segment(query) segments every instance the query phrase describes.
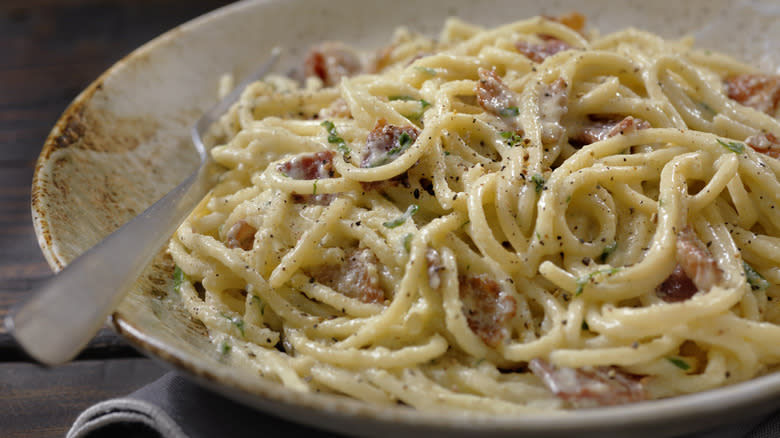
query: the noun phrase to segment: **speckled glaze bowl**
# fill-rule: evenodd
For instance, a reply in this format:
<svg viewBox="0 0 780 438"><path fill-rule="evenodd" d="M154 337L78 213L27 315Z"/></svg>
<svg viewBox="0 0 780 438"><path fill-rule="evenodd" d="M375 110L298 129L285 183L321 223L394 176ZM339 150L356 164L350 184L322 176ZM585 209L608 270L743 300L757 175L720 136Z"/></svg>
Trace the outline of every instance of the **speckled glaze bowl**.
<svg viewBox="0 0 780 438"><path fill-rule="evenodd" d="M56 271L171 189L197 166L197 155L189 142L187 129L216 98L218 76L229 71L239 78L266 58L275 44L288 49L288 64L279 70L290 68L309 44L325 39L340 39L365 48L377 47L389 39L394 28L401 25L436 34L447 16L456 15L480 24L492 25L540 14L554 15L576 9L589 16L589 24L605 33L632 25L670 37L695 34L699 46L726 51L772 72L780 63L776 42L780 40L780 8L776 3L747 1L738 4L727 0L679 1L672 0L586 1L482 0L365 2L358 0L307 1L303 0L263 0L233 4L183 25L146 44L109 69L74 100L53 129L40 155L33 183L32 210L38 240L49 263ZM109 323L140 350L163 361L202 384L243 403L283 417L351 435L424 437L575 436L579 438L608 436L663 437L708 429L780 409L780 372L742 384L679 398L555 415L508 417L414 411L403 407L379 407L334 395L297 393L244 370L221 363L204 327L179 308L172 290L172 260L161 252L112 316Z"/></svg>

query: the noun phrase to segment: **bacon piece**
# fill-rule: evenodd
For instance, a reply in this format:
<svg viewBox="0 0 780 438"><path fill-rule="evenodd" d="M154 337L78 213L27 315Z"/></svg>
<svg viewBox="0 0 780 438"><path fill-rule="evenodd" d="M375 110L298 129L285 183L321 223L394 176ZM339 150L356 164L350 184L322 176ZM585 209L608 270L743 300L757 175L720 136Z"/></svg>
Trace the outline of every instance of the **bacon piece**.
<svg viewBox="0 0 780 438"><path fill-rule="evenodd" d="M516 42L515 46L518 51L532 61L536 63L540 63L550 56L562 51L567 50L572 48L569 44L555 37L548 35L541 34L537 35L542 39L542 43L533 43L521 40Z"/></svg>
<svg viewBox="0 0 780 438"><path fill-rule="evenodd" d="M514 316L516 312L516 302L512 296L502 291L499 284L484 274L479 275L471 275L459 276L459 295L463 305L463 310L470 328L488 345L494 347L498 346L503 340L511 335L507 324Z"/></svg>
<svg viewBox="0 0 780 438"><path fill-rule="evenodd" d="M387 125L385 119L380 119L374 129L370 132L366 142L366 149L360 167L372 167L389 163L399 156L416 140L419 131L413 127L397 127L393 125ZM408 173L404 172L387 180L375 181L361 181L360 184L363 190L368 191L379 190L400 185L406 188L410 187ZM404 131L408 136L405 144L401 145L401 138Z"/></svg>
<svg viewBox="0 0 780 438"><path fill-rule="evenodd" d="M385 119L380 119L367 137L363 157L361 161L361 167L365 168L383 165L393 161L399 156L416 141L419 131L416 127L410 126L401 127L388 124Z"/></svg>
<svg viewBox="0 0 780 438"><path fill-rule="evenodd" d="M679 232L676 248L676 255L678 263L671 275L656 288L656 295L666 302L681 302L689 299L699 291L708 291L713 286L721 281L722 272L714 259L690 226L687 226Z"/></svg>
<svg viewBox="0 0 780 438"><path fill-rule="evenodd" d="M628 116L618 123L607 133L606 138L613 137L617 135L626 135L643 129L647 129L651 128L650 123L640 118L635 118L632 116Z"/></svg>
<svg viewBox="0 0 780 438"><path fill-rule="evenodd" d="M529 361L529 367L533 374L540 378L547 387L558 397L574 407L588 407L617 405L641 401L647 399L647 394L641 381L641 377L629 374L616 367L587 367L577 368L555 367L542 359L536 358Z"/></svg>
<svg viewBox="0 0 780 438"><path fill-rule="evenodd" d="M748 137L744 142L758 152L768 155L774 158L780 159L780 140L772 133L765 132Z"/></svg>
<svg viewBox="0 0 780 438"><path fill-rule="evenodd" d="M551 144L557 142L564 133L564 129L560 122L562 118L568 111L568 87L566 82L563 78L559 78L542 88L539 101L540 109L540 123L542 128L541 139L543 144Z"/></svg>
<svg viewBox="0 0 780 438"><path fill-rule="evenodd" d="M374 55L372 64L370 69L370 73L377 73L381 72L384 68L391 64L391 57L393 52L398 44L393 42L392 44L388 45L377 50Z"/></svg>
<svg viewBox="0 0 780 438"><path fill-rule="evenodd" d="M627 116L621 120L613 117L602 117L596 116L590 118L592 123L582 128L581 131L573 133L569 138L580 144L585 145L613 137L619 134L628 134L639 130L652 128L648 121L638 118L631 116Z"/></svg>
<svg viewBox="0 0 780 438"><path fill-rule="evenodd" d="M253 249L254 239L257 230L256 229L243 220L239 220L229 229L226 235L226 246L229 248L241 248L247 251Z"/></svg>
<svg viewBox="0 0 780 438"><path fill-rule="evenodd" d="M690 299L697 291L697 287L689 277L685 273L681 265L678 264L672 273L656 290L656 295L665 302L681 302Z"/></svg>
<svg viewBox="0 0 780 438"><path fill-rule="evenodd" d="M435 290L439 288L441 284L441 279L439 273L440 271L444 270L439 253L434 248L428 248L425 255L428 266L427 271L429 284L430 288Z"/></svg>
<svg viewBox="0 0 780 438"><path fill-rule="evenodd" d="M586 21L586 17L582 14L576 11L572 11L568 13L558 17L554 17L546 16L544 18L561 23L562 24L581 34L584 29Z"/></svg>
<svg viewBox="0 0 780 438"><path fill-rule="evenodd" d="M539 63L543 62L546 58L562 51L573 48L569 44L553 36L545 34L536 35L542 40L542 43L533 43L525 41L519 41L515 43L516 49L522 54L534 62ZM581 34L583 32L586 20L585 16L574 11L559 17L545 16L546 19L558 22L572 29Z"/></svg>
<svg viewBox="0 0 780 438"><path fill-rule="evenodd" d="M290 178L298 180L302 180L323 179L332 177L334 173L332 162L334 151L327 150L314 153L298 155L292 159L277 166L278 170Z"/></svg>
<svg viewBox="0 0 780 438"><path fill-rule="evenodd" d="M690 226L687 226L678 233L677 237L676 254L678 262L685 273L693 282L698 289L702 291L707 291L720 282L722 278L722 271L718 266L716 261L707 249L705 245L697 236Z"/></svg>
<svg viewBox="0 0 780 438"><path fill-rule="evenodd" d="M312 153L299 155L288 161L278 165L277 168L280 172L293 179L300 180L324 179L332 177L335 172L332 163L335 153L329 150ZM334 197L334 194L301 194L293 193L292 199L296 203L324 205L329 205Z"/></svg>
<svg viewBox="0 0 780 438"><path fill-rule="evenodd" d="M365 303L382 303L385 298L384 293L379 283L379 269L378 260L372 251L367 248L352 250L343 264L337 265L330 264L317 266L309 270L309 275L315 280L349 297L358 299Z"/></svg>
<svg viewBox="0 0 780 438"><path fill-rule="evenodd" d="M728 77L724 80L726 92L729 98L733 99L742 104L771 115L775 115L780 101L780 75L754 74L741 74Z"/></svg>
<svg viewBox="0 0 780 438"><path fill-rule="evenodd" d="M495 115L503 117L511 116L511 108L517 109L517 94L506 85L494 70L488 70L481 67L478 71L479 81L476 88L476 93L479 104L487 111Z"/></svg>
<svg viewBox="0 0 780 438"><path fill-rule="evenodd" d="M331 41L325 41L311 48L304 62L304 73L306 77L317 76L322 80L325 86L331 86L338 85L343 77L348 77L363 72L364 68L360 59L356 52L341 42Z"/></svg>

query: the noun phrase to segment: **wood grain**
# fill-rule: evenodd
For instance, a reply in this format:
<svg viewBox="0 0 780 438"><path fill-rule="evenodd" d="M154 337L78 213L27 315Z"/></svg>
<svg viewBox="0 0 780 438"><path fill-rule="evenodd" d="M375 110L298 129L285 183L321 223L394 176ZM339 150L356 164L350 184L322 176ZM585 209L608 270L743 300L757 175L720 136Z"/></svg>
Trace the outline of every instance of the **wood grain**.
<svg viewBox="0 0 780 438"><path fill-rule="evenodd" d="M31 293L51 272L38 246L31 221L30 204L30 188L35 160L49 131L69 103L96 77L135 48L179 24L230 2L222 0L1 0L0 5L0 321L11 307ZM151 360L142 358L112 331L102 329L74 363L48 370L26 362L26 358L0 323L0 437L62 437L80 412L90 405L102 400L127 394L163 374L164 370Z"/></svg>
<svg viewBox="0 0 780 438"><path fill-rule="evenodd" d="M31 221L30 204L30 185L33 169L26 167L0 167L0 249L0 310L0 319L4 318L8 308L20 300L52 272L39 249ZM9 348L12 344L6 334L5 326L0 324L0 360L4 361L15 355Z"/></svg>
<svg viewBox="0 0 780 438"><path fill-rule="evenodd" d="M26 363L0 363L0 436L7 438L36 437L63 437L79 413L91 405L109 398L127 395L143 385L161 376L166 370L148 359L113 359L98 361L82 361L55 368L49 369Z"/></svg>
<svg viewBox="0 0 780 438"><path fill-rule="evenodd" d="M231 2L224 0L33 0L15 1L0 1L0 317L4 316L10 306L22 299L51 272L38 247L31 221L30 208L30 188L35 160L49 131L71 100L102 72L135 48L162 33L190 19ZM0 328L0 360L10 360L9 338L5 333L5 328Z"/></svg>

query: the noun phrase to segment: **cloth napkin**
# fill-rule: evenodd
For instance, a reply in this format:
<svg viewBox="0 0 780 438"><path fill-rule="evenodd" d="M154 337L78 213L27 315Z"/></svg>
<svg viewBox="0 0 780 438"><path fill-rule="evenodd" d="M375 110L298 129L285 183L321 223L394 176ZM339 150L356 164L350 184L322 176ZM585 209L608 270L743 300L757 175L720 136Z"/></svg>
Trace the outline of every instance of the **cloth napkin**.
<svg viewBox="0 0 780 438"><path fill-rule="evenodd" d="M260 434L267 438L275 436L313 436L327 438L336 438L341 436L283 420L242 405L200 387L175 372L171 372L126 397L103 401L85 410L77 419L68 433L66 438L207 438L224 436L234 438L255 438ZM722 426L710 431L678 438L780 438L780 411L767 417L728 426ZM274 432L270 437L268 431Z"/></svg>
<svg viewBox="0 0 780 438"><path fill-rule="evenodd" d="M80 414L67 434L67 438L208 438L216 437L249 438L283 436L312 436L330 438L340 438L341 436L283 420L238 403L205 389L174 372L170 372L126 397L107 400L90 407Z"/></svg>

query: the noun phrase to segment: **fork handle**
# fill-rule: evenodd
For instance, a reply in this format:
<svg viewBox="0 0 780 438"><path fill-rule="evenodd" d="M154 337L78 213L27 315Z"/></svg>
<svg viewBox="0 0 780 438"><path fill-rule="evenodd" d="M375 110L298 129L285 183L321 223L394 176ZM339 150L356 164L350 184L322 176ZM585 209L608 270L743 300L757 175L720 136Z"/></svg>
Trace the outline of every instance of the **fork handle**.
<svg viewBox="0 0 780 438"><path fill-rule="evenodd" d="M46 281L39 290L28 299L12 309L5 319L6 327L26 353L40 363L51 366L69 361L84 347L99 329L111 312L118 306L126 291L131 288L145 268L180 224L209 190L207 164L203 163L196 172L162 198L69 264L60 272Z"/></svg>
<svg viewBox="0 0 780 438"><path fill-rule="evenodd" d="M126 291L131 288L145 268L181 223L211 188L209 172L210 165L208 153L202 141L202 135L239 97L245 87L267 73L280 57L282 49L274 48L270 57L231 92L201 117L192 127L191 133L193 145L200 156L200 168L158 201L69 264L60 272L46 281L40 289L27 300L12 309L5 319L6 327L29 356L44 365L55 365L69 361L88 343L109 315L120 303Z"/></svg>

